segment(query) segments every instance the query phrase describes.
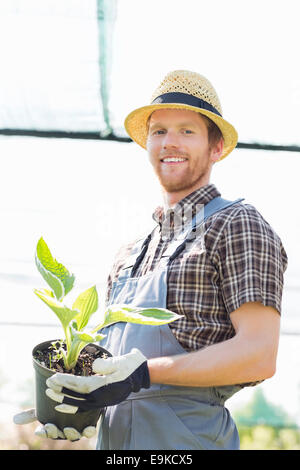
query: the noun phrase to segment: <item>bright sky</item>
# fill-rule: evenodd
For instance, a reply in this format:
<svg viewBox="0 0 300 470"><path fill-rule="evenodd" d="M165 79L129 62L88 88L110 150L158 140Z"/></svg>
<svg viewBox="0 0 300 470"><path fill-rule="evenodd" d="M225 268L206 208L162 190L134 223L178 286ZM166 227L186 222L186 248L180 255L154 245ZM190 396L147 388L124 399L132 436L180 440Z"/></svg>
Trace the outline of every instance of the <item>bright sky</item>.
<svg viewBox="0 0 300 470"><path fill-rule="evenodd" d="M255 141L278 144L299 144L298 113L300 102L300 87L298 2L294 0L211 0L207 2L196 0L119 0L113 38L109 41L108 56L112 60L110 105L112 122L117 127L122 126L127 113L136 107L148 104L152 93L165 74L174 69L188 69L201 73L211 81L220 96L224 115L238 130L240 141ZM0 127L64 128L78 130L93 130L103 126L100 108L99 92L100 80L97 61L98 37L95 0L46 0L42 3L38 0L9 0L0 4L0 49L2 62L0 84ZM111 0L106 0L109 6L115 3Z"/></svg>
<svg viewBox="0 0 300 470"><path fill-rule="evenodd" d="M202 74L210 80L218 92L223 108L224 116L237 127L241 141L255 141L287 144L300 142L298 112L300 104L300 80L299 49L300 37L298 7L298 2L294 0L253 0L249 1L231 0L213 0L206 2L195 0L154 0L150 1L132 0L119 0L114 55L112 106L114 112L124 116L136 106L147 104L154 90L166 73L175 69L189 69Z"/></svg>

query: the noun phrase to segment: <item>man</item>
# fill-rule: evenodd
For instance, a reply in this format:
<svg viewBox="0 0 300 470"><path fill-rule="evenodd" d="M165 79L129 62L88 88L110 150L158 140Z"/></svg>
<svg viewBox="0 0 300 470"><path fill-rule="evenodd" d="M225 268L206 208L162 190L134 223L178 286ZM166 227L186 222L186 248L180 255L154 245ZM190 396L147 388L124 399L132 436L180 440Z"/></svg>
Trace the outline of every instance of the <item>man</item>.
<svg viewBox="0 0 300 470"><path fill-rule="evenodd" d="M210 180L213 165L228 155L236 146L237 134L233 126L224 119L218 97L210 82L199 74L187 71L175 71L168 74L154 93L151 104L132 112L125 121L126 130L135 142L147 149L150 161L162 187L164 207L156 210L153 217L157 225L149 236L121 249L109 277L107 297L107 304L133 304L139 307L165 307L183 316L169 325L158 327L118 323L107 328L104 346L114 354L112 358L95 360L94 365L94 379L57 374L48 379L48 395L58 403L56 410L67 413L74 413L80 410L107 407L100 427L98 449L239 449L239 441L236 427L224 403L231 396L245 386L254 385L272 376L275 372L279 336L283 275L287 265L287 256L278 236L253 206L237 201L225 201Z"/></svg>

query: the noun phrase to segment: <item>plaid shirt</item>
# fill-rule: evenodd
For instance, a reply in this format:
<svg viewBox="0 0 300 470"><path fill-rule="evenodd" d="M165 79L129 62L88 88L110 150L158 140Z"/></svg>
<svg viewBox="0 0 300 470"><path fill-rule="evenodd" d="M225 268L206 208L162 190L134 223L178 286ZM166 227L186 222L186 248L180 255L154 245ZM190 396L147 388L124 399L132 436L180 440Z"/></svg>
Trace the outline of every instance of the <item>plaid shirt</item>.
<svg viewBox="0 0 300 470"><path fill-rule="evenodd" d="M252 205L238 203L209 217L204 224L202 237L196 238L187 251L183 251L169 265L167 293L167 308L184 316L184 317L169 325L176 338L186 351L193 351L226 340L236 335L229 315L244 303L257 301L267 306L273 306L280 314L283 285L283 274L287 266L287 255L277 234ZM161 236L165 231L164 224L175 218L180 219L183 206L196 207L197 204L205 204L220 194L212 183L188 195L165 213L160 206L154 211L153 218L157 222L156 235L152 237L145 256L135 274L137 277L145 274L154 269L170 242L170 238ZM112 282L117 279L118 274L133 244L122 247L117 256L108 280L107 302L109 298Z"/></svg>

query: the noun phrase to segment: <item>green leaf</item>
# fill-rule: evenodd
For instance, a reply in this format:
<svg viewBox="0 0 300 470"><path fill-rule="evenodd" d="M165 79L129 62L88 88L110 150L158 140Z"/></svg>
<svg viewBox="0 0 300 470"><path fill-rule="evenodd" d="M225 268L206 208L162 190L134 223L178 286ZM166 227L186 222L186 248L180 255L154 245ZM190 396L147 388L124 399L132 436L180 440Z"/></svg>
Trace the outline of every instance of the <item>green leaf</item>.
<svg viewBox="0 0 300 470"><path fill-rule="evenodd" d="M154 308L147 308L131 307L128 305L121 305L113 304L106 310L103 323L92 330L95 331L117 322L126 322L149 325L161 325L169 323L175 321L183 316L176 313L166 309Z"/></svg>
<svg viewBox="0 0 300 470"><path fill-rule="evenodd" d="M74 310L78 310L79 314L75 318L77 325L77 330L79 331L83 329L87 325L92 314L96 312L98 308L98 295L95 285L80 294L77 298L73 304L72 309Z"/></svg>
<svg viewBox="0 0 300 470"><path fill-rule="evenodd" d="M100 341L105 337L105 335L97 334L97 335L90 333L77 331L74 327L71 326L71 345L66 354L65 359L65 364L67 369L72 369L76 364L78 360L79 355L82 349L88 344Z"/></svg>
<svg viewBox="0 0 300 470"><path fill-rule="evenodd" d="M64 329L66 329L72 319L74 319L78 312L77 310L72 310L70 309L60 302L58 302L53 296L49 296L49 292L45 289L34 289L34 293L46 304L49 306L59 319Z"/></svg>
<svg viewBox="0 0 300 470"><path fill-rule="evenodd" d="M96 335L91 332L90 333L84 332L85 333L80 332L76 332L74 336L81 341L88 343L90 343L100 341L105 338L106 335L98 334ZM72 329L72 331L74 335L74 331Z"/></svg>
<svg viewBox="0 0 300 470"><path fill-rule="evenodd" d="M60 263L55 259L53 257L45 241L41 237L37 245L35 259L36 265L39 271L54 293L56 298L60 301L73 287L75 276L69 273L69 271Z"/></svg>

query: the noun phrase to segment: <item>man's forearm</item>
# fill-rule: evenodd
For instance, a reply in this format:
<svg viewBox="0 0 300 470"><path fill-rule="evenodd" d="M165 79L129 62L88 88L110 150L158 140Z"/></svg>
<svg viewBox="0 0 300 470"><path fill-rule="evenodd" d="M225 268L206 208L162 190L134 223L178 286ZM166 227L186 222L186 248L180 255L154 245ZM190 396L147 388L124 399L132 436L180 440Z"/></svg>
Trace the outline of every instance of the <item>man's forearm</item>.
<svg viewBox="0 0 300 470"><path fill-rule="evenodd" d="M280 317L277 311L272 307L265 306L258 302L250 302L244 304L236 310L230 316L236 335L232 338L191 353L168 357L155 358L148 360L148 364L151 382L183 386L198 386L203 387L229 385L259 381L273 376L275 372L280 328Z"/></svg>
<svg viewBox="0 0 300 470"><path fill-rule="evenodd" d="M148 364L150 375L150 381L153 383L161 383L180 386L197 386L204 387L228 385L262 380L273 375L274 371L269 366L269 362L264 348L253 348L253 345L244 343L241 348L241 342L235 337L224 342L216 344L195 352L175 356L155 358L148 360Z"/></svg>

